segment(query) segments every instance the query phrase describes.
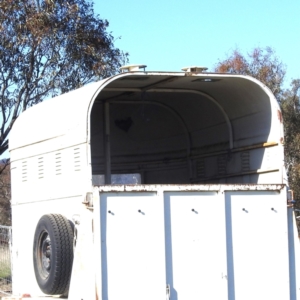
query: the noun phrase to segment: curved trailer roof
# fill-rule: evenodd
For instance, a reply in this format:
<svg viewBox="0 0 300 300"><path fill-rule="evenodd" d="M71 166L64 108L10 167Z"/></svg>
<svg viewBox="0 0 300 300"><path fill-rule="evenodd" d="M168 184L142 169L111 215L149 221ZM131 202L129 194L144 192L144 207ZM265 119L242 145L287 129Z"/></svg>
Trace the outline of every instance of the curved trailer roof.
<svg viewBox="0 0 300 300"><path fill-rule="evenodd" d="M184 94L193 95L214 106L219 116L207 116L207 123L211 122L216 118L223 118L222 122L226 122L229 139L229 147L246 146L242 141L247 139L247 135L253 135L252 143L265 143L269 142L278 143L283 141L282 123L280 110L277 101L269 89L261 83L253 78L246 76L226 74L208 73L195 74L180 72L173 73L159 72L130 72L120 74L98 82L93 83L73 91L45 101L25 111L16 121L11 132L9 146L13 159L19 159L13 155L14 150L53 139L60 139L61 147L90 142L90 117L92 107L95 101L101 97L101 101L122 101L122 97L133 101L139 101L145 93L149 94L155 93L157 103L167 94L174 93L180 97ZM183 106L176 114L186 123ZM200 122L196 115L193 120L189 117L188 123ZM258 132L257 140L252 132ZM132 94L139 94L138 98L134 98ZM206 109L204 101L202 110Z"/></svg>

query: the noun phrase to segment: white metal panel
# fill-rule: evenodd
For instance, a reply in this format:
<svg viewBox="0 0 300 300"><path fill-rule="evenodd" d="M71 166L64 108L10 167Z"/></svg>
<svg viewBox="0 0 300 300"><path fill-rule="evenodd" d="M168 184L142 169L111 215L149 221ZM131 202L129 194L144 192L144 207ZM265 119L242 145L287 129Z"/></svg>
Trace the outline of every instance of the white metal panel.
<svg viewBox="0 0 300 300"><path fill-rule="evenodd" d="M287 212L288 218L288 225L289 247L289 261L290 283L290 293L291 295L290 300L300 299L300 258L299 259L300 252L300 248L298 231L296 221L294 208L290 207Z"/></svg>
<svg viewBox="0 0 300 300"><path fill-rule="evenodd" d="M243 192L226 192L226 218L227 240L227 252L229 292L229 300L275 299L289 299L289 280L287 230L286 200L282 197L286 194L273 191L257 192L253 191Z"/></svg>
<svg viewBox="0 0 300 300"><path fill-rule="evenodd" d="M80 196L84 197L91 184L88 161L87 162L86 145L84 144L77 146L26 158L12 163L12 182L17 188L13 189L13 193L12 204L27 203L55 199Z"/></svg>
<svg viewBox="0 0 300 300"><path fill-rule="evenodd" d="M95 287L96 283L95 272L96 274L96 265L95 263L96 259L95 255L99 256L99 253L95 253L94 250L93 236L94 234L91 229L93 225L93 213L86 209L82 210L80 215L74 216L77 220L76 229L76 247L74 247L74 257L72 269L71 279L68 297L69 300L81 300L83 299L94 300L98 299L96 295Z"/></svg>
<svg viewBox="0 0 300 300"><path fill-rule="evenodd" d="M43 141L44 142L50 139L57 138L61 136L65 136L64 140L60 142L68 141L69 145L73 145L86 141L87 137L87 123L88 117L87 113L90 103L95 92L101 85L103 81L90 84L81 88L45 101L27 110L19 116L15 123L11 132L9 144L10 151L29 145Z"/></svg>
<svg viewBox="0 0 300 300"><path fill-rule="evenodd" d="M208 300L223 299L227 299L226 250L224 204L224 198L219 196L216 192L170 192L165 194L166 243L167 271L167 284L171 284L171 300L184 299L204 299Z"/></svg>
<svg viewBox="0 0 300 300"><path fill-rule="evenodd" d="M163 200L155 193L121 193L101 194L101 206L102 272L102 300L118 300L122 299L139 300L153 300L166 299L165 266L164 228L163 213Z"/></svg>

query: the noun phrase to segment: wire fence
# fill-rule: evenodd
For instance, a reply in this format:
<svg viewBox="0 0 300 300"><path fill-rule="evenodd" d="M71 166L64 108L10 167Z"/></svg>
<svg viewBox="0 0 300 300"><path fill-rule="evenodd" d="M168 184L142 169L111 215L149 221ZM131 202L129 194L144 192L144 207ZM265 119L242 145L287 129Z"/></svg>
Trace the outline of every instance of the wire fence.
<svg viewBox="0 0 300 300"><path fill-rule="evenodd" d="M4 226L0 225L0 296L11 294L12 288L12 263L11 258L12 230L10 226Z"/></svg>

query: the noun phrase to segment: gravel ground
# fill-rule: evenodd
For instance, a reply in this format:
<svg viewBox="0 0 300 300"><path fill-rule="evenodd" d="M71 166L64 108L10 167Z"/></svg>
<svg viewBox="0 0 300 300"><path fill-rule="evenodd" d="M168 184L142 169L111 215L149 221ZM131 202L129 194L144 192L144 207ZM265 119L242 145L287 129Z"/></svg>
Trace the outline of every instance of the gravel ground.
<svg viewBox="0 0 300 300"><path fill-rule="evenodd" d="M0 297L3 297L11 294L11 283L5 283L0 281Z"/></svg>

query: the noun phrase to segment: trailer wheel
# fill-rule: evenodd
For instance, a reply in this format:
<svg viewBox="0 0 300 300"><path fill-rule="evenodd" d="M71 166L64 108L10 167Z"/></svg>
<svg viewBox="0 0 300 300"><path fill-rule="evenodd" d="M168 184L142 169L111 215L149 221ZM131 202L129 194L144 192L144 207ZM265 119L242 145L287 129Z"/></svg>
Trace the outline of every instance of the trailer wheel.
<svg viewBox="0 0 300 300"><path fill-rule="evenodd" d="M66 295L68 292L71 273L73 260L73 229L69 221L63 216L59 214L49 214L42 216L37 225L34 237L33 252L34 269L37 282L40 288L45 294L52 295Z"/></svg>

